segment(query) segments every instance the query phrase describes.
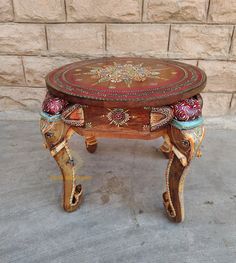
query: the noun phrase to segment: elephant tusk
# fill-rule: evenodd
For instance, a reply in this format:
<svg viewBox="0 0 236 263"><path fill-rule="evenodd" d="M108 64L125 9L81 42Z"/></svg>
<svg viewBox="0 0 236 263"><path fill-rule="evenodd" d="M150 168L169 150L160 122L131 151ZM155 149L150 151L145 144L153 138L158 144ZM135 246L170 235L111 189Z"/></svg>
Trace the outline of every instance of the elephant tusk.
<svg viewBox="0 0 236 263"><path fill-rule="evenodd" d="M171 142L169 136L164 136L164 141L165 139L166 146L168 146L170 150L172 150L180 161L184 167L186 167L188 163L186 156L179 151Z"/></svg>
<svg viewBox="0 0 236 263"><path fill-rule="evenodd" d="M181 153L174 145L172 145L172 149L175 154L180 161L184 167L186 167L188 163L187 160L186 156Z"/></svg>
<svg viewBox="0 0 236 263"><path fill-rule="evenodd" d="M50 151L52 156L54 157L54 156L58 153L65 147L66 143L66 142L64 139L63 141Z"/></svg>

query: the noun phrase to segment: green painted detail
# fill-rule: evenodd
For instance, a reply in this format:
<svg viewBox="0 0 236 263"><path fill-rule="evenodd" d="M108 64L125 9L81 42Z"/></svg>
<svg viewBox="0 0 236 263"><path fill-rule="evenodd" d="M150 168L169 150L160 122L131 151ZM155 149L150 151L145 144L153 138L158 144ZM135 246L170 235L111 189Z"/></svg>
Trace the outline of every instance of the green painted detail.
<svg viewBox="0 0 236 263"><path fill-rule="evenodd" d="M49 122L53 122L61 120L61 114L51 115L45 112L40 112L40 115L41 117Z"/></svg>
<svg viewBox="0 0 236 263"><path fill-rule="evenodd" d="M199 117L199 118L195 120L189 121L183 122L185 121L180 121L173 119L173 120L171 124L172 125L177 128L181 130L186 130L195 128L203 124L203 120L204 121L202 117Z"/></svg>

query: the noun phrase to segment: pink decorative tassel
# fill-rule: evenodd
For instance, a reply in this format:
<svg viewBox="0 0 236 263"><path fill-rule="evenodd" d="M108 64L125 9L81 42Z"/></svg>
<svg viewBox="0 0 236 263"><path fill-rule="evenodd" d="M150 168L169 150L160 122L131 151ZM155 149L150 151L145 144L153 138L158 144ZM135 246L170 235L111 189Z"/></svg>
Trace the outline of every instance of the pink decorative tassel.
<svg viewBox="0 0 236 263"><path fill-rule="evenodd" d="M59 114L64 110L68 103L68 102L63 99L55 97L50 96L52 95L47 94L45 99L42 105L42 109L43 111L49 113L47 114L54 115Z"/></svg>
<svg viewBox="0 0 236 263"><path fill-rule="evenodd" d="M202 110L200 102L196 99L194 98L190 98L179 102L177 104L173 105L172 106L174 113L174 118L180 121L188 121L196 119L202 115Z"/></svg>

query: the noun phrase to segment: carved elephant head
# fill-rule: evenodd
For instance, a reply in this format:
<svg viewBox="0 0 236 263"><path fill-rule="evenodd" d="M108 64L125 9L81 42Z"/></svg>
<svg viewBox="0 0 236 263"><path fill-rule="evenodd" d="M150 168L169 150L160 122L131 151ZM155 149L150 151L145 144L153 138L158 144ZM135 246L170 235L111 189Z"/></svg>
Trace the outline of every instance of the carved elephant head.
<svg viewBox="0 0 236 263"><path fill-rule="evenodd" d="M181 154L182 154L186 157L188 162L192 159L198 150L203 139L204 135L204 127L202 126L187 130L181 130L173 126L171 126L169 132L169 136L171 140L171 141Z"/></svg>

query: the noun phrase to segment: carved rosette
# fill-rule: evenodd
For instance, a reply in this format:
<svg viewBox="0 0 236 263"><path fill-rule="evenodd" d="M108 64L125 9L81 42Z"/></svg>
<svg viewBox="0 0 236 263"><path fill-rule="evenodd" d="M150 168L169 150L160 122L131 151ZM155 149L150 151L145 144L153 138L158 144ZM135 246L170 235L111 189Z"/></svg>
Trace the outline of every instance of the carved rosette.
<svg viewBox="0 0 236 263"><path fill-rule="evenodd" d="M106 114L108 121L109 119L110 124L113 124L117 126L118 127L125 125L128 125L128 121L129 121L131 117L129 113L127 112L130 110L125 110L120 108L116 108L114 109L108 109L109 111L107 115Z"/></svg>

